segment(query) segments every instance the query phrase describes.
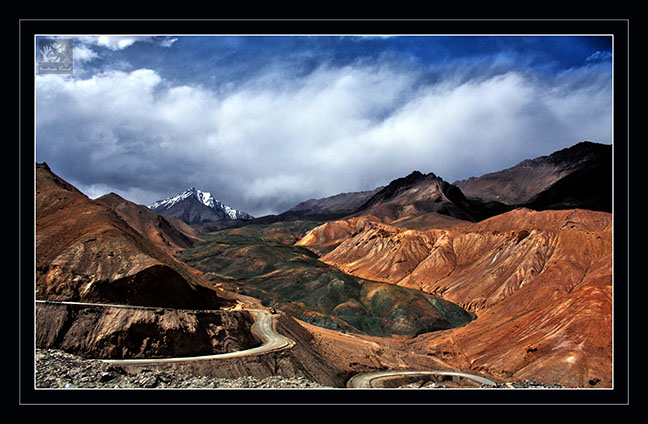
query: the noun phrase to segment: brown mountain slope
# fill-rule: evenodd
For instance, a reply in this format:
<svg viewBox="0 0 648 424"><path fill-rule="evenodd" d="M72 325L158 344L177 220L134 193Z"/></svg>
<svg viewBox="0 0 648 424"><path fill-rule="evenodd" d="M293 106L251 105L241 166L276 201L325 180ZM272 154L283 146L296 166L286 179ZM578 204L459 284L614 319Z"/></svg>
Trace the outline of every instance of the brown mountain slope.
<svg viewBox="0 0 648 424"><path fill-rule="evenodd" d="M611 251L611 215L606 213L581 210L569 210L536 212L526 209L519 209L478 223L453 229L437 229L425 231L407 230L368 220L360 229L344 240L336 239L339 245L320 260L353 275L377 281L388 282L437 294L470 310L477 312L500 301L558 262L569 260L573 268L586 268L593 261ZM309 233L299 243L304 246L314 242L313 234L324 227L320 226ZM327 223L328 227L345 225L345 220L335 223Z"/></svg>
<svg viewBox="0 0 648 424"><path fill-rule="evenodd" d="M36 165L36 297L40 299L119 303L149 306L162 306L184 308L216 308L232 302L223 297L225 293L218 293L206 287L207 283L194 271L174 259L143 237L108 207L87 197L70 184L55 175L45 163Z"/></svg>
<svg viewBox="0 0 648 424"><path fill-rule="evenodd" d="M561 192L556 192L558 186L544 196L550 198L553 204L547 199L535 199L536 209L558 209L561 204L579 191L589 188L581 183L587 182L587 178L599 177L603 182L612 180L612 146L608 145L584 141L546 156L525 160L510 168L476 177L454 182L455 186L459 187L467 197L476 197L486 200L497 201L510 205L521 205L531 201L538 195L564 179L563 185L574 186L577 190L560 187ZM579 198L577 202L571 202L581 206L570 206L590 209L610 211L605 205L611 204L611 195L605 195L605 191L598 187L590 193L593 199ZM579 182L567 182L572 178L578 178Z"/></svg>
<svg viewBox="0 0 648 424"><path fill-rule="evenodd" d="M114 211L130 226L157 246L166 250L170 253L192 246L194 242L200 240L200 233L176 217L166 217L158 214L152 211L146 206L136 204L125 199L114 193L109 193L94 200L108 207Z"/></svg>
<svg viewBox="0 0 648 424"><path fill-rule="evenodd" d="M511 207L498 202L485 202L479 199L467 199L460 189L448 183L433 173L425 174L415 171L407 176L391 181L388 185L368 199L352 216L376 216L386 223L414 218L432 213L448 216L456 219L475 222L511 209Z"/></svg>
<svg viewBox="0 0 648 424"><path fill-rule="evenodd" d="M612 301L611 254L591 264L585 272L571 272L569 265L556 266L519 290L516 294L480 313L478 319L455 331L424 335L414 343L429 355L443 357L451 356L455 365L490 372L499 377L516 380L530 379L550 383L556 382L567 387L612 387ZM562 271L570 275L565 279ZM580 274L581 279L573 279Z"/></svg>
<svg viewBox="0 0 648 424"><path fill-rule="evenodd" d="M413 217L406 217L391 222L390 225L405 229L422 230L420 231L431 229L446 229L463 227L471 224L471 222L435 212L431 212Z"/></svg>
<svg viewBox="0 0 648 424"><path fill-rule="evenodd" d="M321 260L355 276L415 288L438 295L477 314L476 320L459 329L421 336L419 347L432 355L447 355L455 358L457 366L482 369L508 377L529 378L573 386L587 386L590 380L608 388L611 384L611 343L612 253L611 214L584 210L536 211L518 209L480 222L451 229L422 231L406 230L375 222L367 222L361 230L351 235Z"/></svg>
<svg viewBox="0 0 648 424"><path fill-rule="evenodd" d="M304 246L319 254L323 254L329 252L351 236L361 230L368 222L381 222L378 218L370 215L370 216L355 217L343 220L325 223L307 232L306 235L294 244L298 246Z"/></svg>
<svg viewBox="0 0 648 424"><path fill-rule="evenodd" d="M335 214L350 214L354 212L371 197L383 188L382 186L370 191L343 193L324 198L316 199L312 199L302 202L285 212L287 214L292 214L301 216Z"/></svg>

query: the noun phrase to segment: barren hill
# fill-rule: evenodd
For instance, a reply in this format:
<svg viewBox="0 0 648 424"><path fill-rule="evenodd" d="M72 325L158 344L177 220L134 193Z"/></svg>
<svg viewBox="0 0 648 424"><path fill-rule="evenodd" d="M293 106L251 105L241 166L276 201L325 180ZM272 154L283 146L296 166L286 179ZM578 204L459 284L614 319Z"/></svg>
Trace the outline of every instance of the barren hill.
<svg viewBox="0 0 648 424"><path fill-rule="evenodd" d="M611 212L612 146L585 141L545 156L525 160L510 168L452 183L458 187L470 198L474 197L490 201L496 201L511 205L526 205L535 209L550 209L583 208Z"/></svg>
<svg viewBox="0 0 648 424"><path fill-rule="evenodd" d="M40 299L119 303L134 305L203 308L216 308L232 302L206 287L208 283L192 270L175 260L132 228L117 214L103 204L92 200L53 173L46 164L36 164L36 296Z"/></svg>
<svg viewBox="0 0 648 424"><path fill-rule="evenodd" d="M408 176L394 180L367 200L352 216L360 216L373 215L388 223L394 221L417 217L431 213L437 213L461 220L478 221L511 209L511 207L495 201L485 202L479 199L467 199L459 188L448 183L433 173L425 174L415 171Z"/></svg>
<svg viewBox="0 0 648 424"><path fill-rule="evenodd" d="M108 207L114 211L130 226L146 238L157 246L166 250L170 253L192 246L195 242L200 240L200 233L178 218L173 216L162 216L152 211L147 207L143 205L138 205L125 199L114 193L109 193L94 200Z"/></svg>
<svg viewBox="0 0 648 424"><path fill-rule="evenodd" d="M319 215L350 214L354 212L372 196L382 189L382 186L370 191L343 193L325 198L315 199L311 199L300 203L286 212L286 213L300 216Z"/></svg>
<svg viewBox="0 0 648 424"><path fill-rule="evenodd" d="M611 349L612 251L611 214L586 210L534 211L527 209L518 209L468 226L424 231L408 230L368 220L362 227L351 233L321 260L355 276L418 289L437 295L477 314L477 319L462 328L420 336L415 345L431 354L454 358L458 366L487 370L516 378L527 376L572 386L588 386L590 380L608 388L611 384ZM314 233L323 233L323 227L318 227L305 236L299 244L305 245L315 241ZM327 223L347 229L349 222ZM330 227L326 233L336 234Z"/></svg>

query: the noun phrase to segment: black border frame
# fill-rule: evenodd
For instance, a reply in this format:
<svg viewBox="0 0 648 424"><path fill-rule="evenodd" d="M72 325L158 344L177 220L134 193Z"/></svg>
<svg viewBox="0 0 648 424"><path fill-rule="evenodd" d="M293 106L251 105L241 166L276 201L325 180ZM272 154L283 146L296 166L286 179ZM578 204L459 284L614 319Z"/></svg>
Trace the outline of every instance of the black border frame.
<svg viewBox="0 0 648 424"><path fill-rule="evenodd" d="M19 405L234 405L369 405L373 406L408 405L629 405L629 19L576 20L440 19L229 19L203 20L54 20L25 19L19 21L19 278ZM419 391L342 389L256 390L252 389L180 390L52 390L33 388L33 330L34 308L33 302L34 222L33 213L34 159L34 60L33 37L37 34L197 34L467 34L500 35L512 34L614 35L614 270L614 389L507 390L501 389Z"/></svg>

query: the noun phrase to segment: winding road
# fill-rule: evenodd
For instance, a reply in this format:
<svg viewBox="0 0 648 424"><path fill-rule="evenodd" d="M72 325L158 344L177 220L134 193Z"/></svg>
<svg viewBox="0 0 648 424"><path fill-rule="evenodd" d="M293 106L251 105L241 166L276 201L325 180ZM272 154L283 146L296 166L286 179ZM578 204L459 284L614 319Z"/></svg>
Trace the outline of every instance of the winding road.
<svg viewBox="0 0 648 424"><path fill-rule="evenodd" d="M141 365L161 363L171 363L220 359L248 356L290 348L295 345L294 341L282 335L275 330L273 315L266 310L258 309L244 309L252 314L255 320L251 328L252 333L262 341L261 345L253 348L232 352L200 356L165 358L137 359L100 359L105 362L117 365ZM466 373L450 371L402 371L387 371L357 374L347 381L346 388L376 388L378 382L404 376L416 376L437 375L454 376L470 379L484 385L495 386L496 383L484 377ZM104 304L42 300L36 300L36 303L69 305L74 306L107 307L146 309L161 309L150 307L113 304Z"/></svg>
<svg viewBox="0 0 648 424"><path fill-rule="evenodd" d="M255 355L292 347L296 342L282 335L275 330L273 317L271 313L265 310L259 309L244 309L252 314L254 318L254 322L251 327L251 332L262 341L261 345L253 348L232 352L199 356L143 359L101 359L102 361L117 365L142 365L151 364L184 362L204 360L222 359ZM139 309L161 309L156 307L150 307L114 304L103 304L62 301L50 301L36 300L37 303L57 304L75 306L102 307L132 308Z"/></svg>
<svg viewBox="0 0 648 424"><path fill-rule="evenodd" d="M387 371L383 372L378 372L358 374L347 381L347 388L372 388L377 387L378 382L400 377L409 376L421 376L432 375L453 376L470 379L484 385L495 386L496 383L484 377L466 373L449 371Z"/></svg>
<svg viewBox="0 0 648 424"><path fill-rule="evenodd" d="M262 340L262 344L258 347L237 351L225 353L200 356L165 358L143 359L104 359L103 361L109 363L119 365L125 365L186 362L191 361L222 359L255 355L288 348L293 346L295 342L288 338L276 332L274 328L272 315L268 311L257 309L246 309L254 316L255 320L251 328L252 333Z"/></svg>

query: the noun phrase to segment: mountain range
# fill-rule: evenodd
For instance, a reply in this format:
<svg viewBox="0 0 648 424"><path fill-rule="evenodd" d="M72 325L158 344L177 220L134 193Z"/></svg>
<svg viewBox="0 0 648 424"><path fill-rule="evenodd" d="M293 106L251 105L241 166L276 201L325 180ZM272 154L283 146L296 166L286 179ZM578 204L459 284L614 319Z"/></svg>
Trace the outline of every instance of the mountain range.
<svg viewBox="0 0 648 424"><path fill-rule="evenodd" d="M499 380L531 379L574 387L612 387L612 146L583 142L544 157L526 160L511 168L450 184L435 174L416 171L373 190L308 200L281 214L255 218L217 202L210 193L193 188L148 206L134 204L112 192L93 201L42 164L36 164L36 299L63 300L192 309L220 309L242 302L269 306L301 320L303 341L310 351L346 376L364 370L409 366L402 358L425 364L482 373ZM96 344L82 334L104 334L111 353L123 348L141 356L143 322L123 314L118 324L106 317L96 318L68 310L65 316L40 308L37 320L37 344L87 352ZM200 331L204 340L239 338L243 346L255 343L247 330L249 317L228 322L228 333L214 333L221 325L212 323ZM369 356L337 348L331 332L354 334L343 343L370 343ZM146 331L163 332L180 323L176 317ZM159 335L156 350L172 339ZM130 337L114 336L114 328ZM152 317L140 317L150 324Z"/></svg>
<svg viewBox="0 0 648 424"><path fill-rule="evenodd" d="M451 222L456 219L475 222L521 207L537 210L575 208L580 208L612 212L612 146L584 141L549 155L523 161L511 168L451 183L432 173L425 174L415 170L407 176L395 179L388 184L369 191L342 194L303 202L281 214L266 216L250 220L244 224L264 224L302 219L333 220L349 216L376 216L382 220L396 225L400 222L408 221L409 225L416 226L429 221L439 225L444 221Z"/></svg>
<svg viewBox="0 0 648 424"><path fill-rule="evenodd" d="M199 231L207 232L253 224L267 224L307 219L314 220L334 220L349 216L375 216L387 222L415 227L428 224L443 225L457 219L472 222L476 222L521 207L526 207L534 210L580 208L611 212L612 204L612 146L584 141L548 155L526 160L510 168L450 183L433 173L425 174L416 170L407 175L371 190L338 194L317 199L306 200L279 214L255 217L222 204L206 192L193 188L150 205L151 210L166 216L176 216Z"/></svg>

